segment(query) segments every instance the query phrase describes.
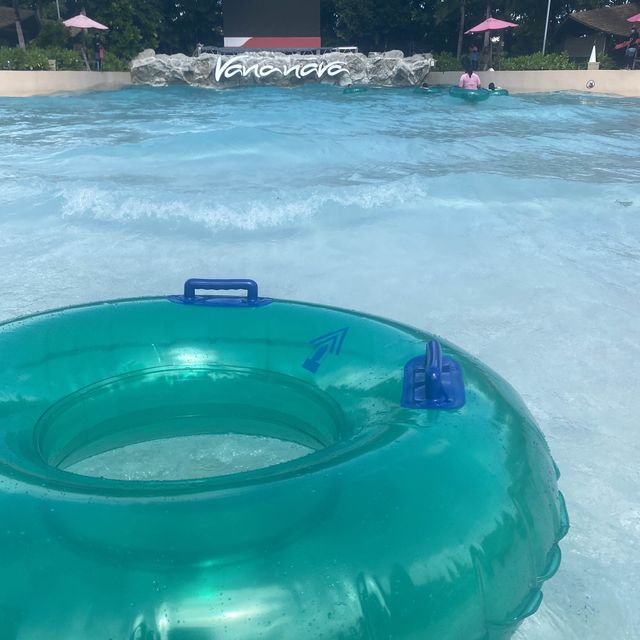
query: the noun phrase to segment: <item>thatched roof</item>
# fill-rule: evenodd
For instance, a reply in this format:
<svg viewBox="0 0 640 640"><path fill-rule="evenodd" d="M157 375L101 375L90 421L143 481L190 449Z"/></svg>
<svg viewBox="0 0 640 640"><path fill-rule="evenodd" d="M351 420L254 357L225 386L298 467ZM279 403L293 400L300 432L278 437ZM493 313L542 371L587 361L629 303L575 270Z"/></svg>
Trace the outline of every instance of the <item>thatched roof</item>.
<svg viewBox="0 0 640 640"><path fill-rule="evenodd" d="M15 12L12 7L0 6L0 29L15 25L16 20ZM34 16L34 11L20 8L20 12L21 20L23 21Z"/></svg>
<svg viewBox="0 0 640 640"><path fill-rule="evenodd" d="M573 20L586 27L595 31L620 36L628 35L631 25L626 19L640 12L638 5L634 3L628 4L601 8L593 10L573 13L568 16L568 20Z"/></svg>

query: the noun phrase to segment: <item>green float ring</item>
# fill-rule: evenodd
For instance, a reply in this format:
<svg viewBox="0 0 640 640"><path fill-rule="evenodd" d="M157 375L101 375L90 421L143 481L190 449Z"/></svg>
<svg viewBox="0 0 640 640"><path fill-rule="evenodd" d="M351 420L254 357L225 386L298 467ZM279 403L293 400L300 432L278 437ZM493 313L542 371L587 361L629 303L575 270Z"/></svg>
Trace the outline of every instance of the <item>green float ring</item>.
<svg viewBox="0 0 640 640"><path fill-rule="evenodd" d="M0 409L0 510L9 515L0 547L0 615L7 635L25 640L74 640L87 637L139 640L224 637L292 640L301 638L479 640L508 638L521 620L540 605L540 584L556 572L561 555L557 544L569 527L563 500L557 488L557 470L541 433L516 393L501 378L461 350L443 342L441 362L443 374L458 370L464 382L463 406L455 409L427 408L419 392L414 408L406 379L419 380L425 345L433 336L396 323L340 309L261 298L248 280L231 283L247 289L247 297L197 296L194 290L209 281L193 281L182 296L114 301L56 310L0 325L3 394ZM80 476L64 470L76 460L134 442L169 436L232 431L298 442L315 450L311 455L267 468L220 477L173 481L126 481Z"/></svg>
<svg viewBox="0 0 640 640"><path fill-rule="evenodd" d="M487 100L492 93L486 89L480 89L474 90L461 88L457 86L453 86L449 88L449 95L456 98L460 98L468 102L478 102Z"/></svg>

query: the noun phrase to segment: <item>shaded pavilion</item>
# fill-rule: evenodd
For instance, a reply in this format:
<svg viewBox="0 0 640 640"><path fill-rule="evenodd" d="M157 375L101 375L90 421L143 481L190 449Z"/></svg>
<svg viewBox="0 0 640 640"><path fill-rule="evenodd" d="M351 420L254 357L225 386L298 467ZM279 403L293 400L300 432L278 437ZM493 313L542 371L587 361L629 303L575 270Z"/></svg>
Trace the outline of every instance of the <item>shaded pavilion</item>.
<svg viewBox="0 0 640 640"><path fill-rule="evenodd" d="M605 7L588 11L577 12L570 14L560 26L556 34L555 40L558 45L557 49L566 51L569 57L577 59L588 59L595 44L598 56L606 53L615 58L620 57L620 52L613 49L616 44L628 36L631 26L627 19L640 11L640 6L636 2L623 5Z"/></svg>

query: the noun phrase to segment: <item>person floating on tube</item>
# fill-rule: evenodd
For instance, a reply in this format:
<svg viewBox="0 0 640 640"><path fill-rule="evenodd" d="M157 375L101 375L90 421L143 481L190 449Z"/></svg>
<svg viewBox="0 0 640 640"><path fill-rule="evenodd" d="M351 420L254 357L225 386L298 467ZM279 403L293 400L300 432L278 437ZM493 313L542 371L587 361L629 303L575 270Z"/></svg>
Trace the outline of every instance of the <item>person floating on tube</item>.
<svg viewBox="0 0 640 640"><path fill-rule="evenodd" d="M458 84L459 87L464 89L471 90L477 90L481 88L481 81L479 76L473 71L471 66L469 65L465 68L465 73L461 75Z"/></svg>

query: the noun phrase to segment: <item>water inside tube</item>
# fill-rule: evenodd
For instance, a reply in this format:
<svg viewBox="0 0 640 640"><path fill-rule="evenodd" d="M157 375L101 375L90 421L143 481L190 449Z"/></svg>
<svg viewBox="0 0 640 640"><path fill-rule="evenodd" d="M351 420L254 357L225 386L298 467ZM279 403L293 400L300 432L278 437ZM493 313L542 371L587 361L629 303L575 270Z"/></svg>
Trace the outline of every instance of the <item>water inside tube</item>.
<svg viewBox="0 0 640 640"><path fill-rule="evenodd" d="M82 475L120 480L160 480L164 481L192 479L228 475L272 466L312 453L311 449L298 444L271 438L229 433L167 438L133 444L96 455L71 465L66 471Z"/></svg>

